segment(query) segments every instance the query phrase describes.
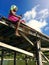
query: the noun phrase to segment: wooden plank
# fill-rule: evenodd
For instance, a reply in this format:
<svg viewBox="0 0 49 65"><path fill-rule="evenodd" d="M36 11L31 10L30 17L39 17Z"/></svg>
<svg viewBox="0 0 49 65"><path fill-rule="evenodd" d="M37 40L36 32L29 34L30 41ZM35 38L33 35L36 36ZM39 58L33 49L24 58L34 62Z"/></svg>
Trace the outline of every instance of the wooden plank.
<svg viewBox="0 0 49 65"><path fill-rule="evenodd" d="M14 47L10 45L0 42L0 46L3 47L4 47L8 49L14 50L14 51L22 53L30 56L34 57L34 54L29 52L16 47Z"/></svg>
<svg viewBox="0 0 49 65"><path fill-rule="evenodd" d="M49 51L49 48L41 48L41 51Z"/></svg>

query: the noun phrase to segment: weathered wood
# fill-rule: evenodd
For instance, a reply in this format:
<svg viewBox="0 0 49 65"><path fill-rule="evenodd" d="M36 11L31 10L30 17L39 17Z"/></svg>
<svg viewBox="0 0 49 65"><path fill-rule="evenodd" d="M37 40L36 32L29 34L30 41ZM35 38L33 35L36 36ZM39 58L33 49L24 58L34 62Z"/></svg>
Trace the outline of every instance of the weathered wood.
<svg viewBox="0 0 49 65"><path fill-rule="evenodd" d="M2 50L1 57L1 65L3 65L3 60L4 54L4 50Z"/></svg>
<svg viewBox="0 0 49 65"><path fill-rule="evenodd" d="M21 49L16 47L14 47L10 45L0 42L0 46L3 47L8 48L6 49L10 49L17 52L23 53L30 56L34 57L34 54Z"/></svg>
<svg viewBox="0 0 49 65"><path fill-rule="evenodd" d="M16 52L14 52L14 65L16 65Z"/></svg>
<svg viewBox="0 0 49 65"><path fill-rule="evenodd" d="M22 26L25 26L26 30L28 28L29 28L29 33L27 34L34 36L36 36L37 33L37 37L42 39L43 40L48 41L49 43L49 36L46 35L37 31L32 28L31 28L25 24L22 23ZM4 21L0 21L0 24L5 24L3 25L9 26L5 21L7 20L2 20ZM25 33L27 33L21 29L18 29L21 31ZM16 28L12 26L10 26L13 28ZM20 26L21 26L21 25L20 24ZM27 27L27 28L26 28L26 27Z"/></svg>
<svg viewBox="0 0 49 65"><path fill-rule="evenodd" d="M43 63L47 63L47 61L42 61Z"/></svg>
<svg viewBox="0 0 49 65"><path fill-rule="evenodd" d="M27 60L27 56L25 56L25 65L28 65Z"/></svg>
<svg viewBox="0 0 49 65"><path fill-rule="evenodd" d="M41 41L39 39L36 44L37 47L35 48L37 49L36 52L37 64L38 65L43 65L42 61L42 57L40 49L41 47Z"/></svg>
<svg viewBox="0 0 49 65"><path fill-rule="evenodd" d="M31 46L36 46L36 51L35 49L36 54L37 64L39 65L43 65L42 61L42 54L48 62L49 60L47 59L48 58L44 56L46 55L43 55L44 54L40 52L42 51L49 51L49 48L41 48L41 43L40 39L44 41L49 42L49 36L46 35L37 31L32 28L31 28L25 24L21 23L19 29L18 29L23 38L25 38L25 40L27 40L29 44L33 45ZM13 50L13 51L23 53L30 56L34 57L34 54L21 49L16 47L14 47L10 45L3 43L0 42L0 46L3 47L4 47L8 49ZM10 27L12 28L13 30L15 27L14 25L14 27L10 25L10 26L8 25L10 24L6 23L6 22L10 21L8 20L6 18L4 19L1 21L0 20L0 24L5 25L7 28ZM25 35L26 33L31 36L34 37L36 37L37 42L36 45ZM16 65L16 52L14 55L14 65ZM23 26L25 29L24 31L22 28ZM11 22L11 24L12 24L12 23ZM2 31L3 31L3 30L2 29ZM27 33L27 31L28 31L28 32ZM12 35L13 35L13 34L12 33ZM40 40L37 40L38 39ZM19 42L20 42L20 41L19 40ZM36 42L36 41L35 40L35 42Z"/></svg>
<svg viewBox="0 0 49 65"><path fill-rule="evenodd" d="M34 43L29 40L29 38L25 35L26 34L20 33L31 45L34 46Z"/></svg>
<svg viewBox="0 0 49 65"><path fill-rule="evenodd" d="M49 62L49 60L41 51L42 56L46 59L47 62Z"/></svg>
<svg viewBox="0 0 49 65"><path fill-rule="evenodd" d="M41 51L49 51L49 48L41 48Z"/></svg>

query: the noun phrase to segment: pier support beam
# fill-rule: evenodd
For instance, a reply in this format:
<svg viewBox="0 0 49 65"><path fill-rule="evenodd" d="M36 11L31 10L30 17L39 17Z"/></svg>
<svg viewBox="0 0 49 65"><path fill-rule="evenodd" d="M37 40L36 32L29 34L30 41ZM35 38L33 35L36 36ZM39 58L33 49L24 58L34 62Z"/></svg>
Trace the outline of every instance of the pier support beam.
<svg viewBox="0 0 49 65"><path fill-rule="evenodd" d="M1 57L1 65L3 65L3 60L4 54L4 50L2 48Z"/></svg>
<svg viewBox="0 0 49 65"><path fill-rule="evenodd" d="M41 47L41 41L39 39L36 43L36 55L37 65L43 65L42 60L41 49L40 51Z"/></svg>
<svg viewBox="0 0 49 65"><path fill-rule="evenodd" d="M27 56L25 56L25 65L28 65L27 60Z"/></svg>
<svg viewBox="0 0 49 65"><path fill-rule="evenodd" d="M16 52L14 52L14 65L16 65Z"/></svg>

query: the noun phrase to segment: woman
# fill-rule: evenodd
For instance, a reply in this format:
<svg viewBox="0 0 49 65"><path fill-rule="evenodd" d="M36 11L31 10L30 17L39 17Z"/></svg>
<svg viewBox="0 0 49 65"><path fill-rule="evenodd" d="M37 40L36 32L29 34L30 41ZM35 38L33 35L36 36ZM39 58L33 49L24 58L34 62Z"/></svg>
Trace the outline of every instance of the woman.
<svg viewBox="0 0 49 65"><path fill-rule="evenodd" d="M10 11L8 18L11 22L12 20L12 24L13 22L16 26L16 35L19 36L20 36L18 32L18 28L20 23L21 16L16 15L17 10L18 10L17 6L13 5L12 4Z"/></svg>

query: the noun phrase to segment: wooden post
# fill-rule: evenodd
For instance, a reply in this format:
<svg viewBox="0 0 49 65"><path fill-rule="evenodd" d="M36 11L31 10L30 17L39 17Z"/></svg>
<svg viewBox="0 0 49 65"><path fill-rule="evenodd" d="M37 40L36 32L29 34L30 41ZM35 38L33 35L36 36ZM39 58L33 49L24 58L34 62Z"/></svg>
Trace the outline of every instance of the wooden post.
<svg viewBox="0 0 49 65"><path fill-rule="evenodd" d="M14 65L16 65L16 52L14 52Z"/></svg>
<svg viewBox="0 0 49 65"><path fill-rule="evenodd" d="M25 56L25 64L28 65L27 60L27 56Z"/></svg>
<svg viewBox="0 0 49 65"><path fill-rule="evenodd" d="M41 41L39 39L36 44L36 55L37 65L43 65L42 60L41 49L40 51L41 45Z"/></svg>
<svg viewBox="0 0 49 65"><path fill-rule="evenodd" d="M4 50L2 50L1 57L1 65L3 65L3 60L4 54Z"/></svg>

